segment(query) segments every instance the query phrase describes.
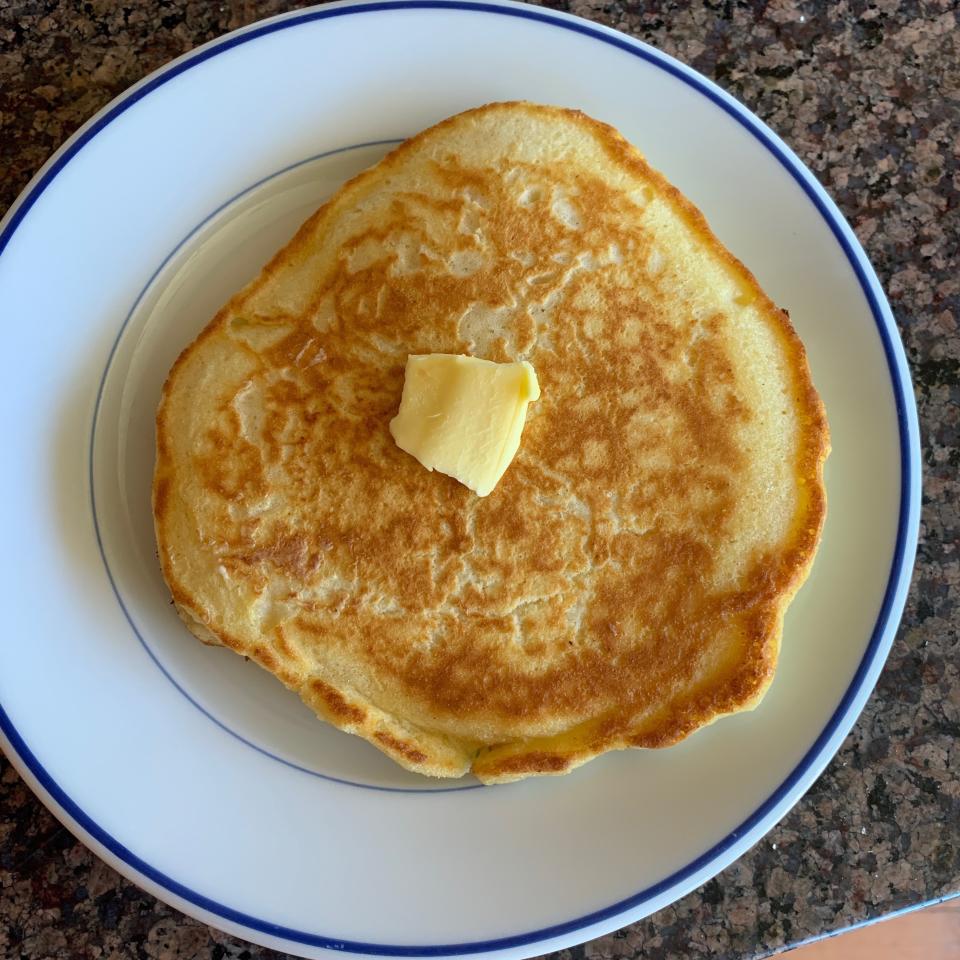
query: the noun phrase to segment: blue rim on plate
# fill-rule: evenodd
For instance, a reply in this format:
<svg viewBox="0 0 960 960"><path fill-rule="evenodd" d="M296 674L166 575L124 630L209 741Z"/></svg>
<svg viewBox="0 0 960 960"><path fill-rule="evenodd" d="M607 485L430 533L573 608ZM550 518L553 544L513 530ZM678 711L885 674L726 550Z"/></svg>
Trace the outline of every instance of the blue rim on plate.
<svg viewBox="0 0 960 960"><path fill-rule="evenodd" d="M166 67L120 98L73 138L16 203L0 236L0 256L33 204L69 162L93 138L132 105L179 74L231 48L281 30L324 19L403 9L444 9L519 18L578 33L627 52L672 75L702 95L734 119L778 160L824 218L855 274L872 313L888 366L897 414L901 468L901 489L896 542L891 569L881 608L867 648L848 689L819 737L779 788L735 830L687 866L654 885L596 912L547 928L492 940L438 945L393 945L351 941L281 926L241 912L190 889L152 867L108 834L66 795L26 745L0 703L0 728L21 761L62 813L133 872L202 911L243 928L301 945L385 956L437 956L479 953L516 948L572 934L626 913L687 880L717 861L776 809L804 778L815 776L833 755L823 753L834 736L845 734L856 718L849 715L855 700L865 692L869 674L881 665L891 644L905 599L915 548L919 509L919 435L911 384L890 309L877 295L866 255L858 255L841 215L802 164L760 120L706 79L672 59L624 35L567 15L526 7L468 0L390 0L381 2L313 9L281 17L227 36Z"/></svg>

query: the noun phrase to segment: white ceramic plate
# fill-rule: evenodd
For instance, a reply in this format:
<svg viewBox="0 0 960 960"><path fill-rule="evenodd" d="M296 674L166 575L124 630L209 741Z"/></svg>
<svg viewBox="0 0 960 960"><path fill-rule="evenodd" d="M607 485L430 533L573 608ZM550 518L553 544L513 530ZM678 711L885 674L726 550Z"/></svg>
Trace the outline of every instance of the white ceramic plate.
<svg viewBox="0 0 960 960"><path fill-rule="evenodd" d="M686 67L619 34L561 14L517 4L413 2L322 7L264 22L188 54L124 94L68 142L22 194L0 231L0 302L8 361L2 381L4 642L0 648L0 726L4 750L53 812L112 866L182 911L253 941L312 957L331 949L386 955L538 954L600 935L658 909L700 884L754 844L799 798L835 752L875 684L902 609L915 547L920 490L918 434L909 377L893 320L862 249L830 200L789 149L738 103ZM393 141L474 104L517 97L577 107L615 125L704 210L717 232L794 318L827 408L835 447L827 471L831 512L813 575L788 613L780 668L770 693L756 713L723 720L668 751L611 754L560 780L543 779L497 788L432 783L401 771L365 743L323 726L272 678L226 651L207 650L186 633L172 611L155 560L148 496L155 403L169 363L219 306L341 181L378 159Z"/></svg>

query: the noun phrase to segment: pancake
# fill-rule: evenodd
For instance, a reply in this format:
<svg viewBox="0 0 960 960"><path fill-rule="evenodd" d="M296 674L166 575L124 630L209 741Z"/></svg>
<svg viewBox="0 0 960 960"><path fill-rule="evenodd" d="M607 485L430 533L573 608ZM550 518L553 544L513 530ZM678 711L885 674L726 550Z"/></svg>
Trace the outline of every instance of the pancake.
<svg viewBox="0 0 960 960"><path fill-rule="evenodd" d="M756 706L774 676L785 609L811 568L826 511L821 467L829 449L827 424L798 335L751 275L714 237L701 214L613 129L572 110L506 102L465 112L417 135L339 190L178 358L165 385L158 413L153 505L161 566L181 617L201 640L226 646L267 668L329 723L366 739L408 769L440 778L474 774L487 783L564 772L608 750L673 744L717 717ZM531 406L518 453L494 492L482 499L448 476L428 471L394 444L387 426L398 410L408 354L450 353L534 364L543 396Z"/></svg>

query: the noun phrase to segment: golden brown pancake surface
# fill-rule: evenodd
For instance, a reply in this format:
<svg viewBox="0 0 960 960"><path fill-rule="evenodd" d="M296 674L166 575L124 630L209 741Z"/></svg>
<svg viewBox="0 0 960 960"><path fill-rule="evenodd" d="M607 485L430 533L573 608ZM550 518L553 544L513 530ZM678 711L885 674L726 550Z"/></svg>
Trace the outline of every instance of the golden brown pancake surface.
<svg viewBox="0 0 960 960"><path fill-rule="evenodd" d="M180 356L167 381L158 414L154 509L162 568L182 617L203 640L224 644L266 666L329 722L364 737L408 768L436 776L458 776L471 769L487 782L564 771L610 748L669 745L722 714L754 706L773 678L785 607L810 569L826 509L821 469L829 444L825 418L797 334L746 269L717 242L700 214L612 129L573 111L517 103L490 105L449 119L412 139L340 190ZM467 353L497 361L528 359L536 369L543 395L529 410L519 452L494 492L482 499L444 474L429 473L394 444L387 426L398 409L407 354Z"/></svg>

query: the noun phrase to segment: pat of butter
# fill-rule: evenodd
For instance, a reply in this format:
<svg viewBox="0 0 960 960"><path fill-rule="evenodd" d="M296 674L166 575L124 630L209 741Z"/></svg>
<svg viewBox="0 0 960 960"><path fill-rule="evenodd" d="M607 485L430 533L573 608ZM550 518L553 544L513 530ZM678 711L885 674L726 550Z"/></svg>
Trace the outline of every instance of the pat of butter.
<svg viewBox="0 0 960 960"><path fill-rule="evenodd" d="M539 399L540 391L534 368L527 362L499 363L462 355L432 354L408 356L399 412L390 423L390 431L399 447L413 456L430 471L436 470L456 479L483 497L492 491L507 469L518 449L529 402Z"/></svg>

